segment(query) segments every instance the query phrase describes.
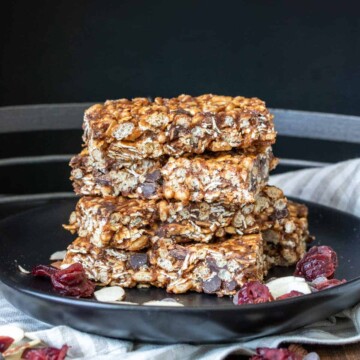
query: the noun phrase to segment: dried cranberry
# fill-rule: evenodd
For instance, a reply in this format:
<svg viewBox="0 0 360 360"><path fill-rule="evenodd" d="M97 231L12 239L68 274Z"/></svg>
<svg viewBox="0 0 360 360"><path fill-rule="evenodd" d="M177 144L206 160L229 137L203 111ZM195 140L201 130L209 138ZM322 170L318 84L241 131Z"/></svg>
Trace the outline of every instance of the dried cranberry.
<svg viewBox="0 0 360 360"><path fill-rule="evenodd" d="M319 283L313 282L312 285L315 289L320 291L321 290L327 289L341 284L346 283L346 280L330 279L332 280L325 280Z"/></svg>
<svg viewBox="0 0 360 360"><path fill-rule="evenodd" d="M328 278L332 278L338 265L337 256L335 252L331 247L325 246L315 246L310 249L308 253L297 263L296 268L294 275L304 277L307 281L311 281L321 276Z"/></svg>
<svg viewBox="0 0 360 360"><path fill-rule="evenodd" d="M56 291L63 295L69 296L80 297L91 297L95 289L95 284L88 280L82 265L78 263L74 263L65 269L59 270L51 268L46 266L40 265L35 268L32 272L34 276L45 276L50 277L53 286Z"/></svg>
<svg viewBox="0 0 360 360"><path fill-rule="evenodd" d="M59 271L55 268L50 266L44 265L39 265L32 269L32 275L37 276L50 277L57 271Z"/></svg>
<svg viewBox="0 0 360 360"><path fill-rule="evenodd" d="M22 359L33 360L64 360L66 356L69 347L67 345L63 345L61 349L54 348L52 347L48 347L32 349L27 349L23 352L22 357Z"/></svg>
<svg viewBox="0 0 360 360"><path fill-rule="evenodd" d="M269 302L274 300L267 286L262 284L258 281L252 281L243 285L241 289L237 293L234 297L233 301L235 305L250 304L255 304Z"/></svg>
<svg viewBox="0 0 360 360"><path fill-rule="evenodd" d="M328 246L315 246L311 248L310 249L307 253L307 255L312 255L319 254L329 256L335 268L338 266L338 260L336 252L330 247Z"/></svg>
<svg viewBox="0 0 360 360"><path fill-rule="evenodd" d="M0 336L0 353L2 353L6 351L11 345L14 341L14 339L10 337L4 336Z"/></svg>
<svg viewBox="0 0 360 360"><path fill-rule="evenodd" d="M277 297L276 300L281 300L289 298L291 298L299 296L304 295L304 294L298 291L294 290L290 291L290 292L280 296L281 297Z"/></svg>
<svg viewBox="0 0 360 360"><path fill-rule="evenodd" d="M264 348L259 348L255 350L257 354L251 357L250 360L302 360L303 357L287 349L283 348L278 349Z"/></svg>

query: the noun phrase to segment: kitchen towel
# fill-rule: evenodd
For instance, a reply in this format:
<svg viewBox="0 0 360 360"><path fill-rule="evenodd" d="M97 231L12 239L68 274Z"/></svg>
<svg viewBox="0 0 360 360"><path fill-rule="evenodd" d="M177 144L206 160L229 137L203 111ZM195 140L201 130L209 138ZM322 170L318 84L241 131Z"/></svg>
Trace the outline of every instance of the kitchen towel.
<svg viewBox="0 0 360 360"><path fill-rule="evenodd" d="M252 355L257 347L276 347L282 343L330 344L334 345L347 344L360 341L360 304L337 315L292 332L260 338L246 342L239 342L230 344L198 345L179 344L171 345L157 345L124 341L83 333L66 326L52 327L25 315L8 303L3 297L0 290L0 325L7 324L17 325L29 333L29 336L39 338L51 346L60 348L64 343L70 346L68 354L68 359L87 359L110 360L114 359L135 360L190 360L194 359L205 360L217 360L224 359L227 355L236 353ZM314 168L285 173L271 177L270 183L279 187L288 195L330 206L360 216L360 160L356 159L320 168Z"/></svg>

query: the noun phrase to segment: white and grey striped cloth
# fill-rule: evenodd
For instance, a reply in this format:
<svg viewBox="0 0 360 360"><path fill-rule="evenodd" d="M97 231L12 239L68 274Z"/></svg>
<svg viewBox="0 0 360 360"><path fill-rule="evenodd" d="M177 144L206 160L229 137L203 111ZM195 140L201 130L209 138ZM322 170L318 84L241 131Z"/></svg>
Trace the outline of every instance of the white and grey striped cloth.
<svg viewBox="0 0 360 360"><path fill-rule="evenodd" d="M150 360L188 360L193 359L208 360L223 359L228 355L233 353L252 354L255 347L275 347L284 342L292 342L340 345L360 341L360 305L356 306L328 319L290 333L262 338L243 343L197 346L184 344L168 345L154 345L117 340L88 334L77 331L65 326L51 327L23 314L5 301L0 292L0 324L12 324L17 325L41 339L51 346L60 347L65 343L71 346L68 356L72 359L87 359L110 360L114 359L139 360L145 359ZM322 168L314 168L273 176L270 182L282 188L286 194L337 208L360 216L360 160L356 159Z"/></svg>

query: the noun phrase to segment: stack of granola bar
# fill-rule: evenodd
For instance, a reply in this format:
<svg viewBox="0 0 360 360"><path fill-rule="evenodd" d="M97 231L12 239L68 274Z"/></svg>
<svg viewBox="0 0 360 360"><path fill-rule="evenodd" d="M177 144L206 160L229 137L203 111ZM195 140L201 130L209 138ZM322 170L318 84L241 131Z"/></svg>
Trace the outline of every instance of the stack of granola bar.
<svg viewBox="0 0 360 360"><path fill-rule="evenodd" d="M195 97L183 95L171 99L157 98L153 101L143 98L108 101L101 105L94 105L84 113L84 150L71 160L73 188L81 197L65 228L79 236L69 247L63 265L78 262L82 264L90 278L104 285L111 284L126 287L153 285L174 293L193 291L231 295L247 281L262 280L268 269L275 265L290 266L302 257L308 240L307 207L288 201L281 190L267 184L269 173L278 163L271 150L276 138L272 116L261 99L252 98L206 95Z"/></svg>

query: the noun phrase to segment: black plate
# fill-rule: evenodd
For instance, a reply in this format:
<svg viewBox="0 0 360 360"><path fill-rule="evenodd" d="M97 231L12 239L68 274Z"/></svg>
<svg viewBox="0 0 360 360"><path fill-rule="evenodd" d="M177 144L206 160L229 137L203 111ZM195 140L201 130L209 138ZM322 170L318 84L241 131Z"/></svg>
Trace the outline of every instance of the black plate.
<svg viewBox="0 0 360 360"><path fill-rule="evenodd" d="M4 294L8 301L24 312L45 322L55 325L68 325L74 328L96 334L125 339L158 342L188 342L192 343L217 342L228 342L247 339L292 330L319 320L357 303L360 299L360 269L358 263L360 256L360 219L332 209L310 203L310 228L317 238L316 243L330 245L338 252L340 266L335 277L349 280L346 284L314 294L276 302L254 305L234 306L229 297L219 298L211 295L191 293L179 296L172 296L159 289L128 289L126 300L139 303L171 296L183 303L185 307L160 307L108 304L100 303L93 300L74 299L55 295L48 281L20 273L16 264L30 270L35 264L49 264L49 255L56 251L65 249L74 237L60 227L62 223L66 223L68 216L74 207L75 200L68 200L22 213L0 222L0 277ZM292 269L277 268L273 273L279 276L291 274Z"/></svg>

